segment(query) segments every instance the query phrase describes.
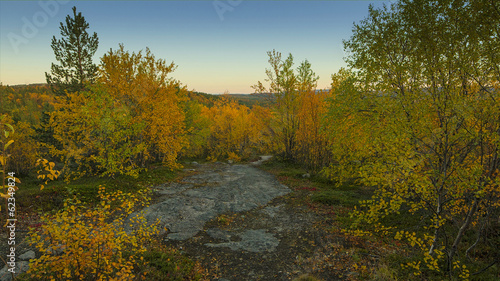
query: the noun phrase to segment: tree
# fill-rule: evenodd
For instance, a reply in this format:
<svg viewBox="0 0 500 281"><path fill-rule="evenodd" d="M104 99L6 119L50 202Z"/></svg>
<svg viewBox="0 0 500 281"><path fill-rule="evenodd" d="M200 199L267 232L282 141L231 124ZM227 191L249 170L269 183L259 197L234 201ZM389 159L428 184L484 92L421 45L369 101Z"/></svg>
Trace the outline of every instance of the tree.
<svg viewBox="0 0 500 281"><path fill-rule="evenodd" d="M62 171L68 179L75 179L85 175L107 175L124 174L134 176L141 170L139 156L146 148L145 144L141 143L138 138L145 128L144 124L133 122L129 109L115 100L101 88L94 86L91 92L81 92L75 93L66 98L60 98L55 105L56 110L51 113L50 125L53 130L55 139L59 143L59 147L51 146L51 155L59 156L65 165Z"/></svg>
<svg viewBox="0 0 500 281"><path fill-rule="evenodd" d="M210 108L203 107L202 114L209 121L208 127L210 131L206 141L206 148L209 159L214 160L225 158L238 161L244 158L248 158L253 151L259 150L259 146L266 146L263 142L263 134L266 128L264 123L269 113L257 106L251 110L247 107L225 97L223 97Z"/></svg>
<svg viewBox="0 0 500 281"><path fill-rule="evenodd" d="M274 50L268 52L269 60L271 68L266 70L267 79L265 81L269 83L269 87L267 90L259 80L256 85L252 86L256 93L268 93L274 96L276 100L274 110L277 117L273 119L276 123L274 133L281 147L280 149L286 159L290 160L294 160L294 153L296 145L296 134L299 124L298 112L300 105L300 98L301 94L315 90L317 80L319 79L311 69L311 64L306 60L297 68L297 75L292 68L294 63L292 54L289 54L286 60L282 60L281 53Z"/></svg>
<svg viewBox="0 0 500 281"><path fill-rule="evenodd" d="M338 72L332 75L331 92L325 106L325 113L322 120L322 129L327 136L330 160L323 168L322 172L328 179L333 180L339 187L345 183L359 180L359 170L362 165L369 165L370 161L377 156L371 146L373 144L372 140L377 138L384 123L384 119L378 119L377 110L377 99L373 92L368 91L361 82L359 77L352 71L342 67Z"/></svg>
<svg viewBox="0 0 500 281"><path fill-rule="evenodd" d="M127 52L121 44L120 49L115 51L111 50L103 56L99 70L100 76L98 80L106 92L121 105L125 106L129 111L131 119L131 125L145 127L133 140L146 146L137 159L141 165L145 166L153 162L162 162L173 168L178 166L176 161L179 153L186 143L185 116L183 105L187 98L187 89L178 81L169 76L177 68L173 62L168 63L163 59L157 59L147 47L145 52L131 53Z"/></svg>
<svg viewBox="0 0 500 281"><path fill-rule="evenodd" d="M162 162L172 168L178 167L177 157L185 143L185 114L182 107L186 89L176 80L167 76L175 69L174 63L168 64L163 59L158 59L147 49L145 53L130 53L122 45L118 51L110 51L104 55L99 69L100 75L97 83L86 91L73 94L66 98L60 98L55 105L56 111L52 112L50 123L54 130L54 137L62 144L60 149L53 147L53 153L61 156L65 163L65 170L78 177L87 173L104 175L125 174L136 176L140 170L155 162Z"/></svg>
<svg viewBox="0 0 500 281"><path fill-rule="evenodd" d="M94 83L97 76L97 66L92 62L92 58L98 47L98 38L95 31L91 37L87 31L89 25L85 20L81 13L76 13L76 7L73 7L73 17L67 16L65 26L61 21L60 27L62 39L57 39L53 35L51 46L54 52L56 59L61 65L52 63L51 70L52 74L46 73L46 79L53 92L58 95L65 95L66 90L69 93L81 91L86 88L85 83Z"/></svg>
<svg viewBox="0 0 500 281"><path fill-rule="evenodd" d="M17 189L16 182L19 182L15 176L15 173L11 172L7 170L8 160L10 156L7 152L10 145L12 145L14 141L10 135L15 133L14 127L8 123L13 122L8 115L3 115L3 113L0 117L0 128L1 132L0 139L0 168L1 176L0 197L5 198L6 215L5 219L9 219L9 204L12 199L9 199ZM0 206L0 210L2 209Z"/></svg>
<svg viewBox="0 0 500 281"><path fill-rule="evenodd" d="M405 239L420 252L423 263L412 261L405 265L414 269L417 275L430 271L446 273L450 278L457 277L466 278L474 271L479 274L500 261L498 254L489 255L490 262L486 268L475 262L474 249L498 249L498 222L500 191L498 176L500 144L499 67L498 47L500 19L496 1L441 1L407 0L379 9L369 8L369 16L354 28L353 36L344 43L351 55L347 59L349 65L363 81L366 93L358 99L358 104L369 97L371 106L363 108L380 124L372 129L379 131L369 140L369 149L373 152L369 164L360 166L359 175L365 184L378 186L374 196L363 204L365 208L357 213L360 220L375 225L377 230L386 235L393 234L396 239ZM408 231L388 222L401 214L417 216L424 227L414 226L417 231Z"/></svg>

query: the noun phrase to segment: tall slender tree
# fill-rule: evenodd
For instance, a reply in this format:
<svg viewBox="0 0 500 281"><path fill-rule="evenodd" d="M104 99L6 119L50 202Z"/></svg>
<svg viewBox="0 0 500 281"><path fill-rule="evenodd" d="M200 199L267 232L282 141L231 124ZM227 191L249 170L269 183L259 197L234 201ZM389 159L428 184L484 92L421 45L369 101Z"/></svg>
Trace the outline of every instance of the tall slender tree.
<svg viewBox="0 0 500 281"><path fill-rule="evenodd" d="M62 38L57 40L54 35L51 45L56 58L60 65L52 63L51 70L51 74L46 73L46 79L53 92L58 95L66 95L66 93L81 91L85 89L85 84L94 82L97 75L97 66L92 62L92 58L98 47L98 38L95 31L91 37L87 31L89 25L80 12L76 13L76 7L72 7L73 17L69 15L66 18L66 24L60 23L60 27Z"/></svg>
<svg viewBox="0 0 500 281"><path fill-rule="evenodd" d="M289 160L295 160L294 151L296 147L296 132L299 126L299 121L298 114L300 106L300 100L301 94L314 90L319 78L311 69L311 65L307 60L303 61L294 73L293 66L293 57L291 53L284 61L280 52L274 50L267 52L271 69L266 69L266 74L268 78L264 80L270 84L267 90L260 80L252 87L256 93L268 93L275 99L276 125L273 130L275 137L278 141L285 158Z"/></svg>

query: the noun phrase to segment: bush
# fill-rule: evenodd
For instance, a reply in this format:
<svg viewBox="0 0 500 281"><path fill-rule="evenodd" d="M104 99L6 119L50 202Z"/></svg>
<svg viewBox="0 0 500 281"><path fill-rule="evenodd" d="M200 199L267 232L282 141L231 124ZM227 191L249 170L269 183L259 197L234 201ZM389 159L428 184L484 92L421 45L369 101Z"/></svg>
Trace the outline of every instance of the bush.
<svg viewBox="0 0 500 281"><path fill-rule="evenodd" d="M38 145L34 139L35 131L27 122L19 122L15 123L9 115L2 115L2 123L7 124L13 124L15 131L10 138L13 142L8 151L9 159L6 166L6 171L14 172L18 175L26 175L34 168L38 155L37 151Z"/></svg>
<svg viewBox="0 0 500 281"><path fill-rule="evenodd" d="M37 280L130 280L135 279L134 266L143 262L143 254L154 237L158 232L155 225L148 225L143 216L137 216L128 222L127 218L138 205L143 205L146 201L141 191L134 194L126 194L120 191L105 194L105 188L100 186L98 197L101 201L94 207L86 207L77 198L66 200L64 208L55 214L42 217L42 224L40 229L30 229L30 245L35 245L42 255L40 258L30 261L29 278ZM126 231L125 222L130 223L130 231Z"/></svg>

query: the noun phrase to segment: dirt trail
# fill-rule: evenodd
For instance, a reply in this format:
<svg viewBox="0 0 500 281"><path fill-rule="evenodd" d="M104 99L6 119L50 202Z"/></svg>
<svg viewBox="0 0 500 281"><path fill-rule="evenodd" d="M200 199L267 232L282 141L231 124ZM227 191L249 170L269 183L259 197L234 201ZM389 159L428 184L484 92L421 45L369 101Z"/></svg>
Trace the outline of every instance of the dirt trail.
<svg viewBox="0 0 500 281"><path fill-rule="evenodd" d="M156 203L145 209L145 217L151 222L161 219L160 227L169 229L164 234L164 243L179 249L192 258L201 262L210 272L213 280L290 280L301 274L310 272L313 267L312 263L318 249L326 247L327 233L313 226L323 219L305 206L290 205L292 191L287 187L279 183L274 176L255 167L262 162L242 165L219 163L195 164L193 175L185 177L182 181L163 185L156 187L157 194ZM325 272L315 276L328 280L341 280L337 276Z"/></svg>

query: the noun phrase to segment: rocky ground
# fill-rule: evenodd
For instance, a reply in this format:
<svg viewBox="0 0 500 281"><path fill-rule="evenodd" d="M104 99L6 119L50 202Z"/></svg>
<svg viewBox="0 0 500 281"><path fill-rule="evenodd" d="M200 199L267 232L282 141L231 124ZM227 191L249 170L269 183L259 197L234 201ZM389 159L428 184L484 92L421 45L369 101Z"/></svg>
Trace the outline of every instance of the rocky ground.
<svg viewBox="0 0 500 281"><path fill-rule="evenodd" d="M158 186L156 203L145 209L145 217L152 222L159 218L161 227L167 229L163 236L165 243L180 250L195 260L199 260L210 273L213 280L290 280L305 273L310 273L324 280L343 280L354 274L344 269L333 270L328 252L336 246L343 249L348 243L343 237L333 234L322 227L326 218L316 212L312 212L308 206L297 204L297 198L289 188L279 183L274 176L255 167L259 162L245 165L220 163L193 164L192 175L186 177L179 182Z"/></svg>

